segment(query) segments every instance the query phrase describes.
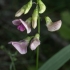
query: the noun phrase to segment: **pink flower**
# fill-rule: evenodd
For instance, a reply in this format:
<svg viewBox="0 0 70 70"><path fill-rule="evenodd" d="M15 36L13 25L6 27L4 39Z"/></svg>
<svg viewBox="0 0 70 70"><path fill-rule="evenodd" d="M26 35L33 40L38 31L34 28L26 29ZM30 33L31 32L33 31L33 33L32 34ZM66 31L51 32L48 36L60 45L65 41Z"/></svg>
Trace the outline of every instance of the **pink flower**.
<svg viewBox="0 0 70 70"><path fill-rule="evenodd" d="M49 32L50 30L51 32L59 30L61 28L62 22L61 20L55 21L57 22L52 22L52 20L47 16L46 18L45 16L46 24L47 27Z"/></svg>
<svg viewBox="0 0 70 70"><path fill-rule="evenodd" d="M29 37L25 38L25 39L18 42L16 41L12 41L7 44L12 44L17 51L21 54L26 54L27 52L27 47L29 43L29 42L31 39L31 38Z"/></svg>
<svg viewBox="0 0 70 70"><path fill-rule="evenodd" d="M48 31L52 31L51 32L59 30L61 28L62 22L61 20L48 24L46 24L46 25L48 29Z"/></svg>
<svg viewBox="0 0 70 70"><path fill-rule="evenodd" d="M31 30L30 25L22 20L23 19L16 19L11 22L16 26L17 26L17 29L21 31L24 31L26 29L28 34L29 32L30 34Z"/></svg>
<svg viewBox="0 0 70 70"><path fill-rule="evenodd" d="M26 54L27 52L27 50L28 42L24 41L18 41L20 42L12 41L8 43L11 44L12 44L17 51L21 54Z"/></svg>
<svg viewBox="0 0 70 70"><path fill-rule="evenodd" d="M35 50L40 44L40 40L39 40L35 38L31 41L30 48L31 50Z"/></svg>
<svg viewBox="0 0 70 70"><path fill-rule="evenodd" d="M31 41L30 45L30 49L33 50L34 50L40 45L39 34L36 34L32 41Z"/></svg>
<svg viewBox="0 0 70 70"><path fill-rule="evenodd" d="M12 41L7 44L12 44L17 51L21 54L26 54L27 52L27 47L32 37L27 37L26 39L18 42L16 41ZM34 50L40 45L39 34L36 34L32 41L31 41L30 45L30 49L33 50Z"/></svg>

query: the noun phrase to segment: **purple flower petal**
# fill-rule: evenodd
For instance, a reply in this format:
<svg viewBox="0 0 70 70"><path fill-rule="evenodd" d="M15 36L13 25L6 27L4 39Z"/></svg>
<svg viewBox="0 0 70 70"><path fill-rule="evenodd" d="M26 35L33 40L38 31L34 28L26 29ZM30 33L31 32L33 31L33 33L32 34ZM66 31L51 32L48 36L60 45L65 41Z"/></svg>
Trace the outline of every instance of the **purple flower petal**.
<svg viewBox="0 0 70 70"><path fill-rule="evenodd" d="M21 19L20 20L22 24L23 24L27 31L27 33L30 33L31 31L31 29L29 25Z"/></svg>
<svg viewBox="0 0 70 70"><path fill-rule="evenodd" d="M31 32L31 29L29 25L21 19L16 19L12 21L13 24L19 27L16 28L21 31L24 31L26 29L28 34L29 33Z"/></svg>
<svg viewBox="0 0 70 70"><path fill-rule="evenodd" d="M20 19L16 19L11 22L15 25L16 25L16 26L21 24Z"/></svg>
<svg viewBox="0 0 70 70"><path fill-rule="evenodd" d="M59 30L62 24L62 21L60 20L58 21L57 21L51 24L47 25L46 25L48 29L48 31L52 31L51 32Z"/></svg>
<svg viewBox="0 0 70 70"><path fill-rule="evenodd" d="M25 30L25 28L21 23L17 28L18 30L23 31Z"/></svg>
<svg viewBox="0 0 70 70"><path fill-rule="evenodd" d="M36 39L33 39L30 45L30 49L33 50L35 50L40 44L40 40Z"/></svg>
<svg viewBox="0 0 70 70"><path fill-rule="evenodd" d="M28 43L26 41L20 42L16 42L12 41L8 43L11 44L12 44L20 54L26 54L27 53L27 49Z"/></svg>

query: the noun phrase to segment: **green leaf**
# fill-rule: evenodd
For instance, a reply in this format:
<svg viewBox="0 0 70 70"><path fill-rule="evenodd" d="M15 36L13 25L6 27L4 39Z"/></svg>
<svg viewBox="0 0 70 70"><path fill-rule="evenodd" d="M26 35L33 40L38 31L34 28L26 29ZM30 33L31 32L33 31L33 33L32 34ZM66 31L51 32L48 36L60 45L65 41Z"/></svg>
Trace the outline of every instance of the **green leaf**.
<svg viewBox="0 0 70 70"><path fill-rule="evenodd" d="M39 70L57 70L70 59L70 45L69 45L65 47L57 53L52 57L42 66L41 67Z"/></svg>

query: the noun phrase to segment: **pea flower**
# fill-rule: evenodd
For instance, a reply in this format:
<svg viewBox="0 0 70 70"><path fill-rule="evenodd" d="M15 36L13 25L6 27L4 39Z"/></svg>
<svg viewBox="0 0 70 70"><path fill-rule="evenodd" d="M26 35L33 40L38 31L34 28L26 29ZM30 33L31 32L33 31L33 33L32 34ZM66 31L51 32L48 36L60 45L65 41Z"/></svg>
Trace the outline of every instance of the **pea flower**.
<svg viewBox="0 0 70 70"><path fill-rule="evenodd" d="M29 33L31 32L30 23L30 22L23 21L22 19L16 19L11 22L16 26L17 26L17 29L21 31L21 32L25 30L26 29L28 34ZM28 19L26 19L30 21L32 20Z"/></svg>
<svg viewBox="0 0 70 70"><path fill-rule="evenodd" d="M55 22L51 22L53 21L48 17L45 18L46 21L46 25L48 29L48 31L52 31L51 32L59 30L62 24L62 22L63 21L59 20Z"/></svg>
<svg viewBox="0 0 70 70"><path fill-rule="evenodd" d="M31 40L30 48L31 50L35 50L40 44L39 36L40 38L39 34L36 34L32 41Z"/></svg>
<svg viewBox="0 0 70 70"><path fill-rule="evenodd" d="M26 54L27 52L27 48L30 41L32 37L27 37L27 38L23 40L16 42L18 41L12 41L7 44L12 44L17 51L21 54ZM34 50L40 45L39 34L36 34L34 38L32 40L30 44L30 49L33 50Z"/></svg>
<svg viewBox="0 0 70 70"><path fill-rule="evenodd" d="M31 38L29 37L25 38L27 39L17 42L18 41L12 41L8 43L11 44L12 44L17 51L21 54L26 54L27 52L27 47L29 42Z"/></svg>

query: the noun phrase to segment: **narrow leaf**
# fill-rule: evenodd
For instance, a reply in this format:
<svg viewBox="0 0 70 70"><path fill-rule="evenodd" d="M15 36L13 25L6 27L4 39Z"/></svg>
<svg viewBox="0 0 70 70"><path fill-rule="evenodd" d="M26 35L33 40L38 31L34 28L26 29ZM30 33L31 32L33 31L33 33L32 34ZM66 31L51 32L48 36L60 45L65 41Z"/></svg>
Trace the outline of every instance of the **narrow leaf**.
<svg viewBox="0 0 70 70"><path fill-rule="evenodd" d="M57 70L63 65L70 59L70 45L69 45L65 47L57 53L46 62L39 70Z"/></svg>

